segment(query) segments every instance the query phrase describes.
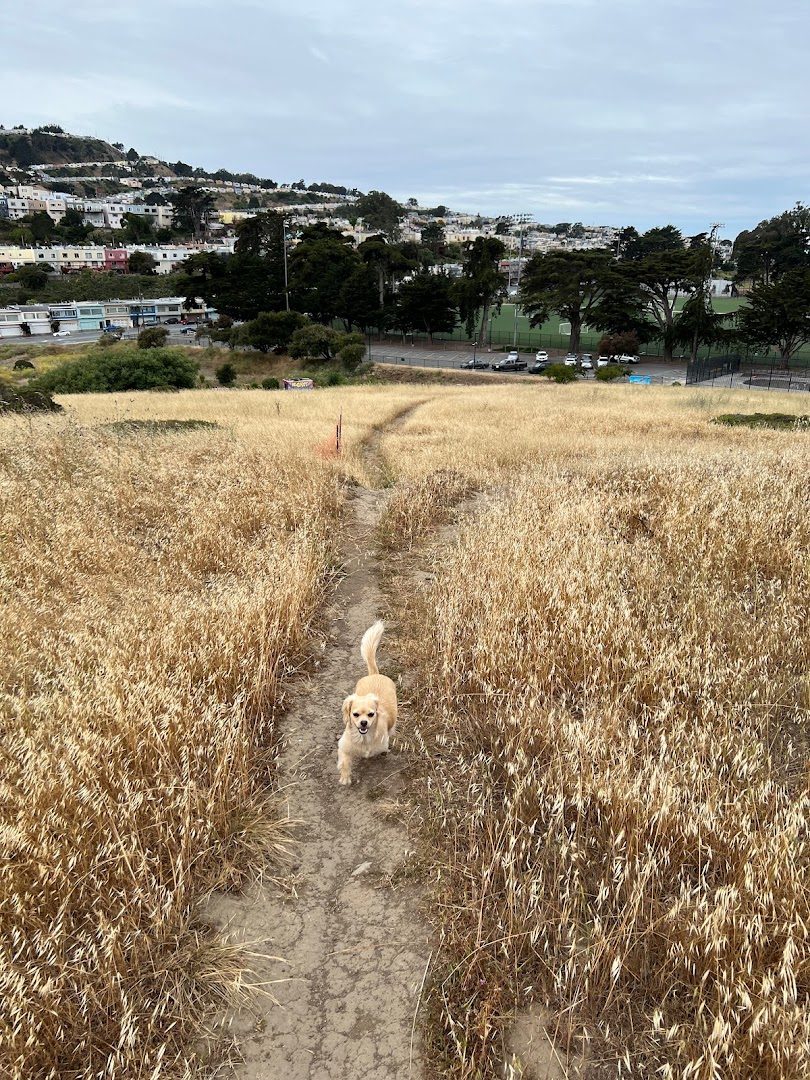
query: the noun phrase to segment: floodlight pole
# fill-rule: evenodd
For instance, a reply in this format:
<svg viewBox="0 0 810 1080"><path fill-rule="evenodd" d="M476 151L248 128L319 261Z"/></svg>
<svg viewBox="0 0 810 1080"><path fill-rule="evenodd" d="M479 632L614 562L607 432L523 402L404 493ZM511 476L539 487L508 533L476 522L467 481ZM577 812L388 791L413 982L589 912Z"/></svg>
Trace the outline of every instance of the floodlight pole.
<svg viewBox="0 0 810 1080"><path fill-rule="evenodd" d="M714 261L714 250L715 238L720 229L723 227L723 223L713 223L709 235L709 254L706 284L706 291L707 299L711 297L710 285L713 271Z"/></svg>

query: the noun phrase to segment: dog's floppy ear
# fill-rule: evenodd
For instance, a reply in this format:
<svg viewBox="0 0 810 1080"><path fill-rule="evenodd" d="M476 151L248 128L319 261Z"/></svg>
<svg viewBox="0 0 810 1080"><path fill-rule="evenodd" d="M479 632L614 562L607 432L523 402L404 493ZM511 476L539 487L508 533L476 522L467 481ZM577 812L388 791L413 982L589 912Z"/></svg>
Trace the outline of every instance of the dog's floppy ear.
<svg viewBox="0 0 810 1080"><path fill-rule="evenodd" d="M342 707L342 713L345 723L348 724L350 719L350 714L355 695L350 695L344 699Z"/></svg>

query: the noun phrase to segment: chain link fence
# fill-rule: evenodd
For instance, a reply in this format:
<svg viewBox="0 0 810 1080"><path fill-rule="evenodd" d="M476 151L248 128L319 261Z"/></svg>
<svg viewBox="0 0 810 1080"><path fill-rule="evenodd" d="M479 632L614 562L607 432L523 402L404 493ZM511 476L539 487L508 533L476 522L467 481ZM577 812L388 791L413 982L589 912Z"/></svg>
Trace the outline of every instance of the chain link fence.
<svg viewBox="0 0 810 1080"><path fill-rule="evenodd" d="M810 392L810 365L803 359L784 360L774 357L731 354L699 359L687 366L687 385L704 385L752 389L777 390L792 392Z"/></svg>
<svg viewBox="0 0 810 1080"><path fill-rule="evenodd" d="M477 349L484 351L505 352L515 348L525 353L544 349L566 352L571 348L569 335L542 333L538 331L520 331L516 334L508 331L493 331L487 336L483 345L476 345ZM375 344L390 346L455 351L466 348L472 350L473 344L461 329L449 334L422 335L415 333L383 333L374 330L365 334L369 347ZM662 341L651 341L640 347L639 354L649 358L665 359L686 364L690 354L676 351L668 357ZM584 332L581 337L579 352L596 353L603 333ZM698 357L707 358L712 354L710 348L701 348L698 352Z"/></svg>

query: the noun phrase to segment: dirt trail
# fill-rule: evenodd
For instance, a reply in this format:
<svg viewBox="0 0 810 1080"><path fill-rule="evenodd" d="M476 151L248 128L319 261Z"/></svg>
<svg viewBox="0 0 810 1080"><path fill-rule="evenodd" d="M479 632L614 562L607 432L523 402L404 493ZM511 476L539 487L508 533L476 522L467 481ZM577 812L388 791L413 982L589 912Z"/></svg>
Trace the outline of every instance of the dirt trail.
<svg viewBox="0 0 810 1080"><path fill-rule="evenodd" d="M283 743L279 764L279 787L287 793L290 817L301 822L294 891L286 894L270 883L239 897L216 897L206 914L257 953L275 954L286 962L255 960L256 981L289 980L270 986L280 1004L266 1000L234 1017L231 1025L245 1059L235 1075L241 1080L400 1080L421 1075L418 1033L414 1034L415 1011L430 952L427 929L418 914L419 890L412 884L393 886L386 878L407 860L408 836L403 824L383 817L384 806L401 792L406 759L395 751L355 766L355 783L347 789L337 784L336 741L341 729L340 703L366 669L358 653L361 636L380 614L381 597L377 580L374 528L385 497L381 491L358 490L349 503L344 533L344 576L337 589L330 617L329 638L321 666L308 684L293 689L293 706L282 722ZM386 641L383 637L379 655L380 671L386 673Z"/></svg>

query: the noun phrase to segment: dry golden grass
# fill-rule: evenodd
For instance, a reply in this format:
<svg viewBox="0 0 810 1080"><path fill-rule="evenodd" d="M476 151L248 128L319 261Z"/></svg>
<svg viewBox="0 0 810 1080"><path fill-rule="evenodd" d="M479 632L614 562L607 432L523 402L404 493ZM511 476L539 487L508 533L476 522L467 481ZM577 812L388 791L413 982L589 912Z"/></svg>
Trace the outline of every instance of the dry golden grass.
<svg viewBox="0 0 810 1080"><path fill-rule="evenodd" d="M200 898L282 858L287 833L272 794L273 738L285 674L301 662L331 571L343 476L365 483L400 483L388 517L389 534L409 547L469 489L490 489L495 499L453 547L434 551L438 585L404 607L405 646L426 688L424 738L425 857L432 857L442 941L432 999L435 1060L453 1077L495 1076L500 1034L514 1010L534 999L549 1002L574 1036L587 1025L597 1047L634 1075L799 1078L808 1069L807 718L808 473L810 446L804 434L722 428L706 422L719 412L763 409L762 395L638 387L490 385L479 387L351 387L310 394L222 391L65 397L66 416L3 420L0 465L3 558L0 567L0 801L3 855L0 890L0 1074L20 1078L167 1078L189 1074L199 1061L194 1037L210 1010L245 991L241 958L196 921ZM160 435L103 429L110 421L193 419L215 421L219 429ZM330 456L335 424L343 412L343 461ZM801 399L778 394L766 407L801 412Z"/></svg>
<svg viewBox="0 0 810 1080"><path fill-rule="evenodd" d="M164 1077L185 1075L198 1058L194 1037L209 1011L244 991L242 964L235 951L196 923L196 904L211 889L237 887L252 872L277 866L287 841L283 809L272 801L274 725L284 675L300 663L332 573L335 527L341 500L338 470L315 449L333 430L335 402L311 396L201 392L64 398L67 416L4 420L0 453L0 506L3 528L0 574L0 724L3 749L0 794L3 857L0 892L0 1075L21 1078ZM225 424L224 428L169 435L111 432L99 424L122 419L176 419L196 416ZM360 418L358 439L371 428Z"/></svg>
<svg viewBox="0 0 810 1080"><path fill-rule="evenodd" d="M432 401L395 431L388 452L407 475L428 478L439 468L453 467L478 484L499 487L495 505L462 530L458 548L433 548L437 586L407 605L405 650L421 674L420 725L424 750L425 850L432 872L442 944L431 1003L433 1057L443 1074L466 1078L501 1075L502 1034L515 1010L535 1001L551 1004L564 1044L588 1033L592 1065L602 1059L611 1075L799 1079L810 1070L810 897L808 893L808 617L810 530L807 482L810 446L804 434L720 430L706 421L726 406L730 395L628 388L554 388L517 395L448 395ZM732 396L735 412L764 407L759 395ZM800 412L801 402L781 395L772 407ZM415 496L412 509L418 524L424 500Z"/></svg>

